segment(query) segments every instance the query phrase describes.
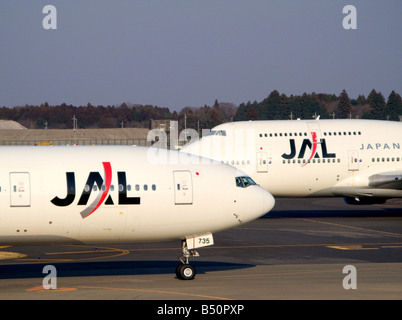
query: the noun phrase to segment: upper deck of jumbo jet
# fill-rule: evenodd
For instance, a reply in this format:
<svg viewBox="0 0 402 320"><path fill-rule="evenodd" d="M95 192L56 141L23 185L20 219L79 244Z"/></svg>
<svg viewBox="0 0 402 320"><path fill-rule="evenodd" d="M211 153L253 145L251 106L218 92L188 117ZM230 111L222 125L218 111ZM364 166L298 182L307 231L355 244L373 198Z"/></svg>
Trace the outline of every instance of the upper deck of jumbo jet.
<svg viewBox="0 0 402 320"><path fill-rule="evenodd" d="M402 122L378 120L358 119L329 119L313 120L262 120L248 121L230 122L218 125L214 128L206 135L227 136L237 130L253 130L258 134L266 135L272 134L271 137L300 136L307 136L310 130L318 127L323 135L332 136L346 136L361 135L367 133L375 133L376 136L389 136L390 134L402 138Z"/></svg>
<svg viewBox="0 0 402 320"><path fill-rule="evenodd" d="M233 122L221 124L215 127L200 140L185 146L182 151L201 155L206 153L194 152L197 145L201 145L206 144L208 140L212 143L223 141L233 141L234 144L256 145L261 144L279 144L285 140L293 139L297 141L299 139L309 139L313 140L313 132L318 144L324 138L333 145L338 144L342 144L346 141L353 142L362 150L375 150L391 148L399 148L402 143L402 122L376 120L350 119L341 119L337 120L265 120Z"/></svg>

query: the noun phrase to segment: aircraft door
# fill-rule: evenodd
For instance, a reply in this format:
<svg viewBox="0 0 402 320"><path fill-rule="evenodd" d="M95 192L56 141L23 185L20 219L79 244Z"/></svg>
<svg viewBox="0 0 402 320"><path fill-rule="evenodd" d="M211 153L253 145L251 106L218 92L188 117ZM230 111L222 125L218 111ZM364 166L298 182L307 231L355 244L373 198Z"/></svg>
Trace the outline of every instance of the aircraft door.
<svg viewBox="0 0 402 320"><path fill-rule="evenodd" d="M175 171L173 172L174 176L174 187L175 193L174 191L175 203L176 205L187 204L192 204L193 202L192 178L191 172L192 171Z"/></svg>
<svg viewBox="0 0 402 320"><path fill-rule="evenodd" d="M257 152L256 161L257 159L257 172L261 173L268 172L268 162L267 153L265 152Z"/></svg>
<svg viewBox="0 0 402 320"><path fill-rule="evenodd" d="M359 169L359 164L358 151L354 150L350 150L349 152L348 150L348 170L351 171L358 171Z"/></svg>
<svg viewBox="0 0 402 320"><path fill-rule="evenodd" d="M30 178L30 177L28 172L10 172L10 207L29 207L31 204Z"/></svg>

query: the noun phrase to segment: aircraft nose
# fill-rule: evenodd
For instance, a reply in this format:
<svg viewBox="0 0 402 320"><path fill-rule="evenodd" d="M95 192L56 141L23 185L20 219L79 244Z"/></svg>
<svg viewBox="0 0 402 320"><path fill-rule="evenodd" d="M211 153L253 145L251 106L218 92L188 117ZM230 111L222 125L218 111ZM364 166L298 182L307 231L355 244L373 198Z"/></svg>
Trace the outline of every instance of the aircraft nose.
<svg viewBox="0 0 402 320"><path fill-rule="evenodd" d="M275 200L273 196L267 191L265 189L261 188L262 189L261 191L263 200L262 209L263 214L265 214L272 210L275 204Z"/></svg>
<svg viewBox="0 0 402 320"><path fill-rule="evenodd" d="M261 187L256 185L248 188L250 192L243 208L243 213L241 217L242 222L246 223L254 220L259 218L267 213L272 210L275 204L275 200L273 196L267 191Z"/></svg>

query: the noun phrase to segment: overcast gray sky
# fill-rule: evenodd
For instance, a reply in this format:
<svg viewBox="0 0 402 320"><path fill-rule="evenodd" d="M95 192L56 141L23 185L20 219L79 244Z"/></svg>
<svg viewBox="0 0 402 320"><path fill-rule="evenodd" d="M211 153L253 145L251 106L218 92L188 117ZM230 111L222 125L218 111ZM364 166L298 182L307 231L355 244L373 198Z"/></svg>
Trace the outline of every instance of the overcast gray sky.
<svg viewBox="0 0 402 320"><path fill-rule="evenodd" d="M287 95L316 92L339 94L344 88L352 99L359 94L368 95L373 88L382 92L386 99L393 89L402 95L402 0L350 0L345 1L279 0L275 1L261 0L113 0L0 0L0 107L42 103L84 105L89 102L95 105L119 104L125 102L156 105L178 111L187 106L213 105L215 99L236 104L263 99L274 89ZM57 30L45 30L41 24L47 14L42 13L43 7L50 4L57 8ZM357 30L345 30L341 24L347 15L341 9L350 4L355 6L357 11Z"/></svg>

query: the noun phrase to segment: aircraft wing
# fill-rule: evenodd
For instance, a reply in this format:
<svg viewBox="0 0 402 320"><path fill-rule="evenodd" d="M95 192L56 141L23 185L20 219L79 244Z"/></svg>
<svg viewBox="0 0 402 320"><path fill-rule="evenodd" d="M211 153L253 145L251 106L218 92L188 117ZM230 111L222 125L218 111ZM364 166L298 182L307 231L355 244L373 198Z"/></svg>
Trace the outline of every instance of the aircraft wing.
<svg viewBox="0 0 402 320"><path fill-rule="evenodd" d="M372 175L368 179L368 186L336 186L330 189L335 196L340 196L345 197L346 202L350 204L366 204L385 203L386 200L392 198L402 197L402 171L389 171Z"/></svg>
<svg viewBox="0 0 402 320"><path fill-rule="evenodd" d="M392 172L387 172L379 174L376 174L369 177L369 186L382 189L389 189L402 190L402 171L390 171Z"/></svg>

